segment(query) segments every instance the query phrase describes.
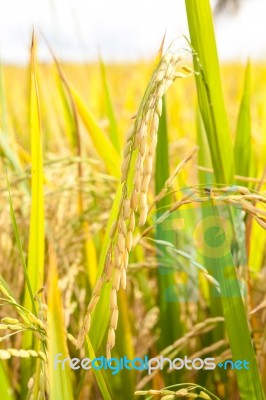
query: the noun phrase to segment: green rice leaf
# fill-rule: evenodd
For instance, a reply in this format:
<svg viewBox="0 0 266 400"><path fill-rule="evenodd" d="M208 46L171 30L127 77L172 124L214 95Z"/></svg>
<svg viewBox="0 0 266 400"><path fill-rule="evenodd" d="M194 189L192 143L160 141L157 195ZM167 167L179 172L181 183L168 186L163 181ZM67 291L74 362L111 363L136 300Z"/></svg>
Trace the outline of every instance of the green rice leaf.
<svg viewBox="0 0 266 400"><path fill-rule="evenodd" d="M248 177L250 173L251 153L251 126L250 103L250 92L251 70L250 62L248 62L246 68L243 94L240 107L238 118L234 151L235 167L235 171L237 175ZM244 181L242 185L247 185Z"/></svg>
<svg viewBox="0 0 266 400"><path fill-rule="evenodd" d="M98 350L105 335L109 320L110 316L109 302L110 296L111 286L111 282L107 282L104 286L98 303L93 313L91 326L89 334L89 337L92 343L94 349ZM113 222L116 220L119 208L121 195L122 192L121 185L119 185L113 204L107 226L106 231L102 245L98 268L98 277L100 277L103 270L106 257L110 243L110 233Z"/></svg>
<svg viewBox="0 0 266 400"><path fill-rule="evenodd" d="M106 383L102 373L100 369L93 369L97 382L104 400L112 400ZM88 352L90 357L90 359L95 359L96 357L93 347L87 335L86 340L86 344L88 348Z"/></svg>
<svg viewBox="0 0 266 400"><path fill-rule="evenodd" d="M234 173L233 154L232 142L230 134L228 120L224 103L218 58L211 11L209 0L193 1L195 0L185 0L191 42L194 53L194 65L199 105L208 140L212 162L217 182L222 183L228 183L232 181Z"/></svg>
<svg viewBox="0 0 266 400"><path fill-rule="evenodd" d="M33 294L26 264L25 256L23 250L17 223L16 218L14 211L13 204L8 176L7 177L7 181L9 197L9 201L11 218L12 223L15 236L17 245L18 247L20 257L23 268L24 276L28 291L29 296L31 301L32 310L34 311L35 315L37 315L36 307L35 306Z"/></svg>
<svg viewBox="0 0 266 400"><path fill-rule="evenodd" d="M225 325L229 340L231 349L233 362L240 360L249 362L248 369L234 369L237 379L241 400L263 400L265 399L260 379L257 363L249 329L247 315L242 299L240 287L230 249L220 215L218 208L212 199L209 206L213 209L212 224L212 233L211 231L212 243L208 247L207 255L204 258L213 271L213 275L220 285L223 313L225 320ZM209 225L204 234L205 239L210 228Z"/></svg>
<svg viewBox="0 0 266 400"><path fill-rule="evenodd" d="M158 300L160 309L160 316L159 323L161 331L160 338L160 346L163 348L172 343L178 337L182 336L182 325L180 321L180 314L178 292L175 276L175 274L171 268L162 270L159 266L157 277L159 288L159 296ZM156 151L155 182L156 195L162 190L166 181L170 175L169 167L168 138L168 132L166 108L165 100L164 98L163 103L162 115L160 119L158 133L158 141ZM157 251L157 257L158 263L163 262L164 258L168 258L165 247L174 247L175 237L175 231L169 226L166 231L163 227L163 223L156 226L155 240ZM159 218L161 214L160 209L165 209L171 205L171 196L166 196L156 203L156 217ZM168 222L171 224L171 220Z"/></svg>
<svg viewBox="0 0 266 400"><path fill-rule="evenodd" d="M5 363L2 361L0 361L0 375L1 395L1 400L13 400L15 399L12 387L7 373L7 369Z"/></svg>
<svg viewBox="0 0 266 400"><path fill-rule="evenodd" d="M63 314L62 312L63 308L59 290L58 289L58 278L55 251L50 243L49 254L49 277L47 297L48 297L48 358L49 396L51 400L74 400L73 393L71 370L68 362L66 364L64 369L61 363L55 367L55 358L57 354L61 354L59 358L61 360L68 357L68 353L66 335L65 331Z"/></svg>

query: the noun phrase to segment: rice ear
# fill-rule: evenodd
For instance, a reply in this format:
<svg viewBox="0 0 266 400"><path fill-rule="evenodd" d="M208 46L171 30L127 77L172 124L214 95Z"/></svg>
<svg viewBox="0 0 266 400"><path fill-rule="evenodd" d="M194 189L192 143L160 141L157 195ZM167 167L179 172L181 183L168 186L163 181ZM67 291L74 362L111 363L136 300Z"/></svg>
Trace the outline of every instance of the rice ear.
<svg viewBox="0 0 266 400"><path fill-rule="evenodd" d="M176 68L182 57L176 54L179 52L170 46L156 68L148 86L133 124L127 136L123 154L123 158L121 170L121 183L122 187L119 211L116 219L113 224L110 236L111 242L110 248L107 256L108 258L105 263L106 267L103 273L103 278L100 284L96 284L99 289L96 294L94 289L91 301L87 309L87 314L82 328L79 334L78 341L78 347L81 347L89 328L89 322L88 314L92 314L104 283L111 280L112 286L110 301L112 305L110 308L110 315L109 330L107 342L107 352L109 357L115 342L115 333L118 315L118 310L114 303L114 293L118 291L121 287L126 289L126 272L128 261L128 254L132 247L133 235L137 210L139 210L139 226L145 225L149 211L147 195L152 173L153 163L157 141L157 135L159 123L159 119L162 111L162 97L175 79L175 74ZM113 276L110 270L110 254L113 254L113 267L114 271Z"/></svg>

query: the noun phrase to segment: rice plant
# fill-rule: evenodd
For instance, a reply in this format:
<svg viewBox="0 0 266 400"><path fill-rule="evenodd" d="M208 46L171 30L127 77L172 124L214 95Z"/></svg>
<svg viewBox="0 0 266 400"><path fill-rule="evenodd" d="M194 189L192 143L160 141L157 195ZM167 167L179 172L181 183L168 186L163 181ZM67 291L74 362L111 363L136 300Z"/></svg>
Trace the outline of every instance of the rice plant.
<svg viewBox="0 0 266 400"><path fill-rule="evenodd" d="M218 58L209 0L185 0L190 37L174 40L167 49L163 43L151 62L126 65L110 65L101 60L97 64L71 65L60 63L50 47L54 63L45 66L38 62L37 41L34 32L30 49L29 68L1 66L0 172L2 177L0 186L1 222L0 249L1 332L0 365L1 399L164 399L264 399L266 390L265 271L266 216L265 175L266 136L265 67L248 61L247 65L220 65Z"/></svg>

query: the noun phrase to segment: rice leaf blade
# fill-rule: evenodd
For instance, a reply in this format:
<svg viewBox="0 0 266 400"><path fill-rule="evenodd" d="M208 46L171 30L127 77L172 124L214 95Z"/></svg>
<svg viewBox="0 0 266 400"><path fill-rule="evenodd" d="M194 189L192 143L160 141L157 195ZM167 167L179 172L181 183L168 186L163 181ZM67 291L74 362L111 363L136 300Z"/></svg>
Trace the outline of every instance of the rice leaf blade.
<svg viewBox="0 0 266 400"><path fill-rule="evenodd" d="M170 269L166 271L159 266L157 276L159 288L159 298L160 316L159 323L161 331L160 340L160 345L162 349L173 343L176 338L182 336L182 325L180 322L180 313L178 291L174 272ZM162 114L160 120L158 132L158 141L156 151L155 182L156 195L162 190L166 181L170 175L169 167L168 140L168 130L166 108L166 103L164 98L163 103ZM156 228L156 243L158 263L162 262L164 257L168 257L165 252L163 242L170 242L174 247L175 239L175 231L169 227L166 231L160 223ZM156 203L156 219L160 218L160 209L164 210L171 205L171 196L167 196Z"/></svg>
<svg viewBox="0 0 266 400"><path fill-rule="evenodd" d="M106 383L102 373L100 369L93 369L97 382L104 400L112 400L112 397L111 397ZM90 359L95 359L96 357L93 347L87 335L86 339L86 343L88 350L88 354L89 352Z"/></svg>
<svg viewBox="0 0 266 400"><path fill-rule="evenodd" d="M13 400L15 399L12 387L7 373L7 369L5 363L2 361L0 361L0 375L1 395L1 399L4 400Z"/></svg>
<svg viewBox="0 0 266 400"><path fill-rule="evenodd" d="M13 228L16 240L23 269L24 275L24 277L31 302L32 309L34 312L36 316L38 314L37 313L30 281L27 268L25 257L23 250L16 218L13 206L13 203L11 195L10 183L7 174L7 181L9 198L9 202L11 218Z"/></svg>
<svg viewBox="0 0 266 400"><path fill-rule="evenodd" d="M226 330L229 338L233 361L242 360L246 360L249 364L249 369L244 368L235 370L240 396L244 400L265 400L259 374L258 367L252 342L248 324L247 315L243 302L239 283L229 245L227 241L226 235L219 212L219 209L212 198L209 205L213 211L213 217L212 226L215 230L213 237L213 255L205 258L212 267L215 279L219 282L221 293L221 299ZM220 242L222 236L223 238L223 247Z"/></svg>
<svg viewBox="0 0 266 400"><path fill-rule="evenodd" d="M119 168L120 166L120 157L116 149L113 145L109 139L100 127L91 111L90 110L73 87L70 87L73 97L77 106L78 111L91 139L96 150L101 158L105 164L108 172L114 176L118 177L120 172Z"/></svg>
<svg viewBox="0 0 266 400"><path fill-rule="evenodd" d="M216 179L220 183L228 183L232 181L234 172L232 140L230 134L228 120L223 96L219 65L210 4L208 0L195 1L193 0L186 0L186 9L192 47L195 52L193 56L199 105L207 136L209 144L212 162Z"/></svg>
<svg viewBox="0 0 266 400"><path fill-rule="evenodd" d="M105 64L101 58L100 59L100 66L102 83L104 95L104 100L108 118L109 119L110 129L110 135L111 141L119 154L121 147L121 146L119 134L118 129L117 122L114 109L110 91L108 82L106 74L106 69Z"/></svg>
<svg viewBox="0 0 266 400"><path fill-rule="evenodd" d="M50 242L49 255L49 277L47 297L48 297L48 365L49 387L49 391L51 400L74 400L73 393L71 370L68 362L66 364L64 369L62 364L55 365L55 357L60 354L59 359L62 360L68 357L67 343L62 310L63 309L60 294L58 290L58 277L55 252Z"/></svg>
<svg viewBox="0 0 266 400"><path fill-rule="evenodd" d="M236 174L241 176L248 177L250 173L251 153L251 126L250 103L251 67L250 62L248 62L246 67L244 83L244 88L240 106L237 124L236 135L234 150L235 170ZM243 182L242 185L247 185L247 183Z"/></svg>
<svg viewBox="0 0 266 400"><path fill-rule="evenodd" d="M38 90L36 74L35 59L35 42L34 35L33 33L31 52L30 79L30 128L31 150L31 159L32 163L31 176L31 194L32 198L31 207L30 225L27 269L28 267L28 274L32 289L33 295L43 286L44 264L44 244L45 240L44 223L44 190L43 183L44 179L43 166L43 159L42 140L40 122L40 116ZM30 298L26 291L24 302L24 308L31 309L32 307Z"/></svg>

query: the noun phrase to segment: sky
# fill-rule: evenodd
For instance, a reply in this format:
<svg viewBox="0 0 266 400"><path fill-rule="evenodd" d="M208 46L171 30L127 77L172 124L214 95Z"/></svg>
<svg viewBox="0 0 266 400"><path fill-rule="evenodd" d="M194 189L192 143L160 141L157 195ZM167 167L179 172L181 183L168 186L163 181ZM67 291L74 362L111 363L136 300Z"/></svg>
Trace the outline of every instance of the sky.
<svg viewBox="0 0 266 400"><path fill-rule="evenodd" d="M49 53L44 41L40 37L41 32L46 38L59 59L69 61L89 61L97 59L99 52L105 61L130 61L152 57L158 49L165 31L168 43L183 34L188 35L184 0L45 0L0 0L0 57L3 62L10 63L26 63L28 59L30 38L33 26L39 39L39 58L45 61L49 60ZM218 50L220 59L224 61L233 60L245 61L249 57L253 59L266 59L266 0L243 0L242 6L237 14L224 13L215 19L215 26Z"/></svg>

